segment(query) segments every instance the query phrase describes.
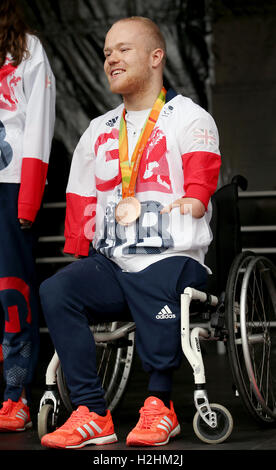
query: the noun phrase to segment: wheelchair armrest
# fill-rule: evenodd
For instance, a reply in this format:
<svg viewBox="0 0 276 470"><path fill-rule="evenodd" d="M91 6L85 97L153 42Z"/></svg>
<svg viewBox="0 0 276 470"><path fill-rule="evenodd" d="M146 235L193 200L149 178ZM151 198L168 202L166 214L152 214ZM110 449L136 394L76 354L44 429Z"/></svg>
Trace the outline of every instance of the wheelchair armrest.
<svg viewBox="0 0 276 470"><path fill-rule="evenodd" d="M203 303L209 302L207 303L212 306L216 306L218 302L218 298L215 296L202 291L200 291L190 287L186 287L188 288L185 288L183 294L188 296L191 302L193 300L198 300Z"/></svg>

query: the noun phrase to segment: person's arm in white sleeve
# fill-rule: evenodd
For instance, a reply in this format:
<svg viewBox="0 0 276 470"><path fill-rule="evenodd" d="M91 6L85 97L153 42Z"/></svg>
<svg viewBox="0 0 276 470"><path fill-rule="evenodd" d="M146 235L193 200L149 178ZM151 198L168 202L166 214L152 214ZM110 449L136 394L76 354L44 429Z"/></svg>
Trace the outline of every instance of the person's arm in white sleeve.
<svg viewBox="0 0 276 470"><path fill-rule="evenodd" d="M21 178L18 206L18 218L27 220L33 222L40 207L45 187L47 173L52 140L54 131L55 117L55 101L56 95L55 82L55 78L52 72L46 55L39 41L37 40L25 68L23 80L24 92L27 103L25 128L24 133Z"/></svg>
<svg viewBox="0 0 276 470"><path fill-rule="evenodd" d="M65 229L65 243L64 252L73 254L77 257L82 256L87 256L89 251L89 247L94 235L95 229L96 203L97 204L95 181L95 155L92 149L91 124L81 138L75 150L72 161L68 183L66 191L66 200L67 204L66 208Z"/></svg>

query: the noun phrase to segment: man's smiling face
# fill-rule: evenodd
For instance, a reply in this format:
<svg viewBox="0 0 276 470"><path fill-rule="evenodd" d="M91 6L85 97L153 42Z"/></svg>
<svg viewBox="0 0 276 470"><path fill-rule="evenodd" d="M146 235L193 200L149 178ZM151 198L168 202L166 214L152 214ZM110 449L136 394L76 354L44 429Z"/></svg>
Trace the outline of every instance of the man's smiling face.
<svg viewBox="0 0 276 470"><path fill-rule="evenodd" d="M148 32L144 26L137 22L119 22L112 26L107 34L105 43L104 52L106 57L104 67L110 86L111 91L125 96L145 91L150 82L152 70L151 67L151 53L146 46L147 44Z"/></svg>

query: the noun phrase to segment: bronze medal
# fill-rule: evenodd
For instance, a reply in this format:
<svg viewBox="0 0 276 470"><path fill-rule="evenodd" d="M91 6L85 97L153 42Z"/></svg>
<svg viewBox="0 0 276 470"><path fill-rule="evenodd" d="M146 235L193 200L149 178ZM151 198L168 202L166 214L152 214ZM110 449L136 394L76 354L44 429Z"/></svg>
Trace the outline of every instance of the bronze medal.
<svg viewBox="0 0 276 470"><path fill-rule="evenodd" d="M137 142L131 159L131 163L129 164L127 131L125 117L126 110L124 107L120 122L119 137L119 157L122 180L122 199L115 208L115 217L118 224L125 226L131 225L134 222L139 218L141 211L141 205L138 199L134 196L135 192L135 186L139 168L140 161L142 157L143 152L157 120L160 112L165 102L166 91L163 86L155 102Z"/></svg>
<svg viewBox="0 0 276 470"><path fill-rule="evenodd" d="M134 222L139 218L141 211L141 205L138 199L134 197L127 197L123 199L117 204L115 211L115 217L118 224L125 226L131 225Z"/></svg>

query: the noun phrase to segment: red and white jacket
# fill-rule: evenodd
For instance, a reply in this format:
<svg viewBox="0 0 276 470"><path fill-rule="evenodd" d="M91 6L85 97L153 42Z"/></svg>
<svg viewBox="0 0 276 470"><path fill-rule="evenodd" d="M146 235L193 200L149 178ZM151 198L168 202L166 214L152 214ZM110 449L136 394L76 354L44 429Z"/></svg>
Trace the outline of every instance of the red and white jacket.
<svg viewBox="0 0 276 470"><path fill-rule="evenodd" d="M12 66L10 54L7 58L0 71L0 183L20 183L20 188L18 206L18 217L29 220L33 222L40 207L45 185L55 121L55 78L50 67L46 54L38 38L32 35L27 35L27 47L30 54L16 67Z"/></svg>
<svg viewBox="0 0 276 470"><path fill-rule="evenodd" d="M138 271L167 256L189 256L204 264L204 256L212 239L212 235L209 225L212 210L210 198L216 189L221 161L217 128L211 115L190 99L181 95L177 95L164 105L154 129L144 150L140 164L136 187L136 196L141 202L142 210L140 218L132 226L122 227L116 223L114 215L116 204L120 201L122 192L118 145L120 119L123 111L123 105L93 120L79 141L73 156L67 190L67 207L65 225L65 252L77 255L87 255L91 241L96 250L108 257L123 269L129 271ZM178 207L169 214L160 214L161 208L184 196L196 198L202 201L206 209L205 215L200 219L193 218L191 214L181 215Z"/></svg>

